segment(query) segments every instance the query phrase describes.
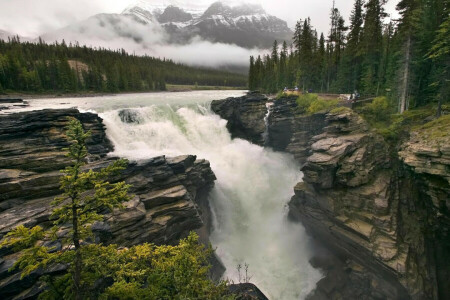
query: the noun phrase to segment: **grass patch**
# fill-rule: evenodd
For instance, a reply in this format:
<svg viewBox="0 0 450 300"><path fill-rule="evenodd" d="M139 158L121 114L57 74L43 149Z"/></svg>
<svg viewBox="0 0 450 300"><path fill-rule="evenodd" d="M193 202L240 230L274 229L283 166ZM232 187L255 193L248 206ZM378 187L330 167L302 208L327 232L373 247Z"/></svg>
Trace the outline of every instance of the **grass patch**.
<svg viewBox="0 0 450 300"><path fill-rule="evenodd" d="M310 114L319 113L317 112L325 111L329 111L337 107L339 103L339 100L328 100L320 99L320 98L317 100L312 102L307 111Z"/></svg>
<svg viewBox="0 0 450 300"><path fill-rule="evenodd" d="M383 136L385 140L392 144L396 144L398 142L404 137L406 137L408 132L419 126L423 125L425 119L435 114L435 109L432 107L425 107L406 111L402 114L397 114L392 106L390 106L386 97L378 97L371 103L360 108L356 109L356 110L369 124L375 131Z"/></svg>
<svg viewBox="0 0 450 300"><path fill-rule="evenodd" d="M339 103L338 99L332 100L326 100L321 98L316 94L310 93L308 94L304 94L299 96L297 100L297 104L302 113L312 114L317 113L323 111L329 111L337 107Z"/></svg>
<svg viewBox="0 0 450 300"><path fill-rule="evenodd" d="M344 106L340 106L335 108L330 111L331 114L340 114L348 112L350 112L353 110L349 108Z"/></svg>
<svg viewBox="0 0 450 300"><path fill-rule="evenodd" d="M450 137L450 115L444 115L439 118L420 126L415 126L412 130L419 132L420 135L427 139L433 140L448 137Z"/></svg>

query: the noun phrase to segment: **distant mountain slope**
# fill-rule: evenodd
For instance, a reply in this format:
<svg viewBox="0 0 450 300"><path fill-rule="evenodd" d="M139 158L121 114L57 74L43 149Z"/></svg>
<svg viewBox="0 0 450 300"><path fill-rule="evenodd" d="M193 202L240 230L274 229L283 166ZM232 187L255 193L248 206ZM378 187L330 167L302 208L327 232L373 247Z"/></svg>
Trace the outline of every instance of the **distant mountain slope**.
<svg viewBox="0 0 450 300"><path fill-rule="evenodd" d="M10 38L15 38L19 37L20 41L31 41L32 39L28 37L21 36L15 33L14 33L0 29L0 40L2 40L7 41L9 37Z"/></svg>
<svg viewBox="0 0 450 300"><path fill-rule="evenodd" d="M235 6L226 5L220 2L204 7L197 3L187 8L174 5L169 5L179 1L141 1L129 7L120 14L99 14L65 28L42 35L43 39L49 42L59 40L87 42L88 45L118 48L131 43L137 43L149 49L162 44L186 45L198 38L214 43L222 43L235 45L249 49L255 48L266 49L270 48L274 40L282 41L291 39L292 33L286 22L276 17L267 14L261 6L257 5L242 4ZM112 43L118 37L120 38L120 42Z"/></svg>
<svg viewBox="0 0 450 300"><path fill-rule="evenodd" d="M171 43L183 43L197 36L209 41L233 44L247 48L270 48L274 40L282 41L291 39L292 33L286 22L274 16L268 15L260 5L241 4L236 6L231 6L218 2L214 3L201 13L199 6L195 6L191 9L170 5L164 8L164 3L150 4L152 2L140 1L123 11L122 15L132 15L146 22L153 22L156 20L167 32L170 36Z"/></svg>
<svg viewBox="0 0 450 300"><path fill-rule="evenodd" d="M3 30L0 29L0 39L5 40L9 39L7 38L10 37L17 36L17 35L7 31Z"/></svg>

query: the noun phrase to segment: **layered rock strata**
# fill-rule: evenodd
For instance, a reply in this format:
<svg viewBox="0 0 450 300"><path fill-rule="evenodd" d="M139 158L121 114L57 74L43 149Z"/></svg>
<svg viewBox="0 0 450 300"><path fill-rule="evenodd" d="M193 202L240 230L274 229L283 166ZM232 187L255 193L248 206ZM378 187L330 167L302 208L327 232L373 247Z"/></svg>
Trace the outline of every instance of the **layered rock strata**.
<svg viewBox="0 0 450 300"><path fill-rule="evenodd" d="M227 126L233 138L240 138L248 140L259 145L264 145L264 134L266 130L264 119L268 111L266 104L269 100L266 96L254 93L250 93L246 96L235 98L230 98L223 100L216 100L211 103L211 109L222 118L228 121Z"/></svg>
<svg viewBox="0 0 450 300"><path fill-rule="evenodd" d="M277 151L282 151L290 153L302 164L305 162L309 152L309 143L312 137L321 133L324 126L325 113L320 113L309 116L305 116L298 108L295 95L290 97L283 97L274 101L268 121L268 127L269 137L268 146Z"/></svg>
<svg viewBox="0 0 450 300"><path fill-rule="evenodd" d="M300 110L297 109L296 96L287 97L283 97L279 99L270 99L263 95L256 93L250 93L243 97L212 101L211 108L213 111L224 119L228 121L227 126L233 138L241 138L262 146L264 145L272 148L277 151L282 151L290 153L300 162L304 163L308 155L309 147L309 140L314 136L320 133L324 125L325 113L308 116L303 115ZM264 121L270 108L270 114L268 114L267 122ZM264 137L265 132L267 134L266 141Z"/></svg>
<svg viewBox="0 0 450 300"><path fill-rule="evenodd" d="M72 108L68 110L49 110L20 113L0 117L0 220L0 238L20 224L31 226L39 225L46 227L51 225L49 218L52 209L50 204L54 197L60 193L59 188L60 170L70 163L64 155L64 148L68 145L64 131L70 118L78 118L86 130L91 130L92 136L88 142L89 162L86 168L96 169L108 165L112 159L105 156L113 148L107 138L101 118L94 114L82 114ZM202 212L199 207L204 205L207 196L215 181L215 177L208 162L189 155L172 158L158 157L144 161L132 162L114 181L125 181L133 186L130 192L133 196L132 200L125 204L125 209L104 216L105 221L92 226L98 241L126 246L130 246L147 242L162 244L173 244L193 230L201 229L204 225L203 219L208 217L209 212ZM32 298L40 292L35 282L44 271L38 270L21 280L18 272L8 270L13 264L17 257L6 249L0 251L0 299L23 299ZM64 270L54 269L45 272L60 272ZM57 241L54 246L60 247Z"/></svg>
<svg viewBox="0 0 450 300"><path fill-rule="evenodd" d="M390 299L445 299L449 297L449 261L450 245L448 203L449 196L449 164L446 138L436 138L434 150L423 136L419 143L415 133L404 144L399 154L393 151L391 146L387 145L382 137L370 131L364 120L352 111L343 108L327 113L323 133L311 139L310 154L303 169L305 181L296 185L295 194L290 204L290 216L303 222L307 229L342 257L350 258L357 264L349 272L366 269L363 277L367 277L371 285L360 291L370 299L376 299L381 296ZM337 294L325 294L330 298L337 298Z"/></svg>
<svg viewBox="0 0 450 300"><path fill-rule="evenodd" d="M290 152L303 165L304 181L295 186L295 195L289 204L291 218L302 222L310 233L328 248L337 259L330 263L315 263L327 276L319 282L316 290L309 299L348 299L358 297L365 299L446 299L450 297L449 286L450 258L449 213L449 143L448 136L439 132L450 132L450 128L439 128L438 132L415 132L402 146L400 152L384 141L383 137L373 132L362 118L349 109L341 108L311 115L303 114L297 107L294 97L286 97L274 101L269 119L269 145L276 150ZM228 111L227 115L234 119L236 114Z"/></svg>

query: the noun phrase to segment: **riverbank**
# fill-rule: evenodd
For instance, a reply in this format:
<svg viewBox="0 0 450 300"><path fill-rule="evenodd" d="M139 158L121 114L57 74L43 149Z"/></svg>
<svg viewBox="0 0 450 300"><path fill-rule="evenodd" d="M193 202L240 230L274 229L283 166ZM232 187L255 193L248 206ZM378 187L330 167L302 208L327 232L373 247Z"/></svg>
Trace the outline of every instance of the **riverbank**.
<svg viewBox="0 0 450 300"><path fill-rule="evenodd" d="M214 86L207 86L185 85L180 85L166 84L167 90L165 91L154 91L132 92L103 93L92 92L70 93L62 93L58 92L54 93L18 93L14 92L10 93L0 94L0 99L21 99L25 100L32 99L39 99L76 98L99 97L121 95L132 94L130 95L139 94L157 93L170 92L174 92L205 91L224 91L241 90L245 90L248 88L246 87Z"/></svg>

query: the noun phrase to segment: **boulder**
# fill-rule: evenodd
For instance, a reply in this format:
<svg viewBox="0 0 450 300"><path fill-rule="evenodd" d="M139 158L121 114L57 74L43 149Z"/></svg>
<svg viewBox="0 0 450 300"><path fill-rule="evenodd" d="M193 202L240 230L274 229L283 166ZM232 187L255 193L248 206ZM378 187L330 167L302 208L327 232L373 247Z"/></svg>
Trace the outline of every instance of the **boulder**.
<svg viewBox="0 0 450 300"><path fill-rule="evenodd" d="M248 283L242 283L238 284L232 284L229 286L229 290L231 294L235 295L235 299L238 300L268 300L268 299L254 284Z"/></svg>

